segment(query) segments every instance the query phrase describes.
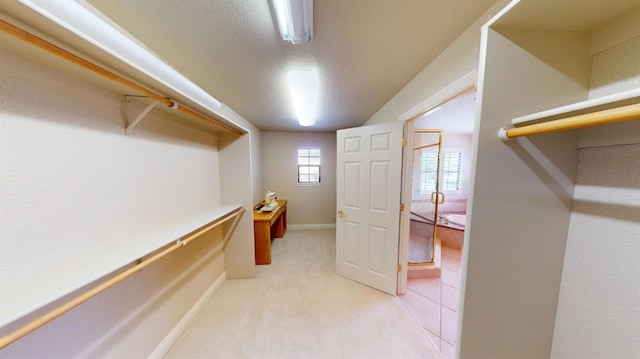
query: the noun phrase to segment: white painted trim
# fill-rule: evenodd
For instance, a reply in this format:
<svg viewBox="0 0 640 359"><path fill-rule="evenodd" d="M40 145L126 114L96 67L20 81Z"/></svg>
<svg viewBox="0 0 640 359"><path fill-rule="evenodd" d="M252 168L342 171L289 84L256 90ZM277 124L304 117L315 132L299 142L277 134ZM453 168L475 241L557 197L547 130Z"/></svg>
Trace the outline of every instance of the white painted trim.
<svg viewBox="0 0 640 359"><path fill-rule="evenodd" d="M403 177L401 185L401 203L405 204L404 210L400 212L399 241L398 263L400 266L400 271L398 274L397 294L406 294L407 290L409 241L410 227L410 214L412 195L412 176L413 150L409 151L409 149L413 149L414 145L414 136L408 134L413 134L414 128L414 121L406 121L404 125L404 130L403 134L407 144L403 150L403 162L402 167Z"/></svg>
<svg viewBox="0 0 640 359"><path fill-rule="evenodd" d="M404 122L405 121L411 120L425 113L433 108L442 104L456 97L461 95L464 91L475 87L477 78L477 69L474 69L430 97L424 100L414 107L400 116L399 115L399 120Z"/></svg>
<svg viewBox="0 0 640 359"><path fill-rule="evenodd" d="M226 272L222 272L221 274L178 323L149 356L148 358L156 358L160 359L169 351L172 346L178 339L208 302L218 291L226 279Z"/></svg>
<svg viewBox="0 0 640 359"><path fill-rule="evenodd" d="M287 228L291 230L306 230L325 229L334 229L335 231L336 225L334 224L299 224L295 225L288 225Z"/></svg>

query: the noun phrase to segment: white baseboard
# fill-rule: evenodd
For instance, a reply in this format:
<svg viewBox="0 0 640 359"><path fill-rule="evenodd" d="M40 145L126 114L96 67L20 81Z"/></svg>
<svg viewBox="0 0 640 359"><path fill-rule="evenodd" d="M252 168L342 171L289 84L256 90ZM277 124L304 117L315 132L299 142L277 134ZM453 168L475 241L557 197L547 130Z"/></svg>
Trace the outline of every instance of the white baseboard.
<svg viewBox="0 0 640 359"><path fill-rule="evenodd" d="M216 294L226 279L226 272L222 272L218 278L215 281L199 299L156 348L148 357L152 359L160 359L168 352L171 347L178 339L197 315L214 295Z"/></svg>
<svg viewBox="0 0 640 359"><path fill-rule="evenodd" d="M288 224L287 229L295 230L308 229L335 229L337 225L333 224L298 224L294 225Z"/></svg>

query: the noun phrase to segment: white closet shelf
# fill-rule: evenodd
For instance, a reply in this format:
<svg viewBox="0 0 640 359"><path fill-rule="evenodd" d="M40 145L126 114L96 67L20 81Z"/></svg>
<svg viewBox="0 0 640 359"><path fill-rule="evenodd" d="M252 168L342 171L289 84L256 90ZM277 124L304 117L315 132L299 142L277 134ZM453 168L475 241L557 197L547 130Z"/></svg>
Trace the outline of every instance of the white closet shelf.
<svg viewBox="0 0 640 359"><path fill-rule="evenodd" d="M44 64L67 72L73 69L73 75L122 96L137 95L153 99L165 105L159 107L188 122L197 128L211 130L217 133L229 133L239 137L247 133L246 129L226 117L216 109L208 106L170 85L164 80L152 75L138 65L125 61L116 53L107 51L92 42L77 38L72 48L59 39L68 33L63 27L48 24L42 26L50 28L46 34L27 27L23 28L16 25L24 26L31 13L22 6L15 4L8 7L10 21L5 20L5 16L0 13L0 40L5 48L24 55ZM193 84L192 88L196 88L198 93L207 93ZM99 53L97 61L89 54ZM131 129L127 129L126 134L130 135ZM176 72L169 66L170 72ZM191 81L186 79L178 81Z"/></svg>
<svg viewBox="0 0 640 359"><path fill-rule="evenodd" d="M514 138L547 133L600 125L623 121L636 120L640 119L640 89L634 89L629 91L619 93L599 98L572 104L516 118L512 120L513 127L509 129L503 127L498 132L498 136L503 142Z"/></svg>
<svg viewBox="0 0 640 359"><path fill-rule="evenodd" d="M63 265L37 273L27 278L0 286L0 329L65 297L96 281L111 275L146 256L153 253L195 231L209 224L242 211L242 205L222 205L185 218L169 225L160 227L144 234L116 240L107 248L103 248L95 251L91 254L68 261Z"/></svg>
<svg viewBox="0 0 640 359"><path fill-rule="evenodd" d="M610 95L579 102L527 115L512 119L512 124L516 127L554 120L561 118L570 117L624 106L633 104L640 103L640 88L635 89Z"/></svg>

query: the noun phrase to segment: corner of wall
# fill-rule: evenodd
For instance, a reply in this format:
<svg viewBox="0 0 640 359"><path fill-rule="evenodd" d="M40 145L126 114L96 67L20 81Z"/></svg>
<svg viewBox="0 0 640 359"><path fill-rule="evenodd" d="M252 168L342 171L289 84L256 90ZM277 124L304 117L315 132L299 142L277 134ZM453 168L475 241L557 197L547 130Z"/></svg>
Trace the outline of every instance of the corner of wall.
<svg viewBox="0 0 640 359"><path fill-rule="evenodd" d="M512 1L506 0L500 0L495 3L425 68L407 84L370 118L366 121L365 125L370 125L399 120L402 115L462 77L469 72L477 70L478 58L480 47L480 30L483 25L503 8Z"/></svg>

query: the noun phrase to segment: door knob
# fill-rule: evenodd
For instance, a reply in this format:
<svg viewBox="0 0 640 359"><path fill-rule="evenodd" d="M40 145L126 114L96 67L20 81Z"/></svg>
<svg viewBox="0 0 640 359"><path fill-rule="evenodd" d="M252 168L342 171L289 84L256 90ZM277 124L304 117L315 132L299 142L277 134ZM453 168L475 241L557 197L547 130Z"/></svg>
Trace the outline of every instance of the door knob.
<svg viewBox="0 0 640 359"><path fill-rule="evenodd" d="M338 214L339 217L343 217L345 214L342 210L338 210L337 214Z"/></svg>

